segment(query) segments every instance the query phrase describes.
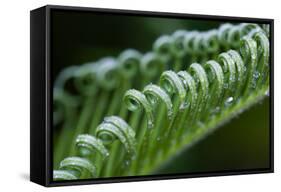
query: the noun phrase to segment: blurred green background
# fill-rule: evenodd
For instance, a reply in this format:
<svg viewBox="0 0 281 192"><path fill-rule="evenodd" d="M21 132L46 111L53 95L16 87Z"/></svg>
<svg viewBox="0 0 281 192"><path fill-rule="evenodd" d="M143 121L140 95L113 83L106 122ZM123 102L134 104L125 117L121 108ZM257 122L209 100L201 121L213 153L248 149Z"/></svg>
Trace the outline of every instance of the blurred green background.
<svg viewBox="0 0 281 192"><path fill-rule="evenodd" d="M150 51L152 48L152 43L160 36L166 34L170 34L179 29L194 30L194 29L205 30L219 26L221 22L214 22L206 21L174 19L131 16L123 16L106 14L96 14L88 12L54 11L51 18L52 20L51 34L52 42L52 50L53 76L56 77L58 73L64 68L71 65L80 65L90 61L94 61L106 56L118 56L120 52L128 48L132 48L138 50L143 53Z"/></svg>
<svg viewBox="0 0 281 192"><path fill-rule="evenodd" d="M200 141L195 145L189 149L186 150L167 165L159 170L160 173L168 173L205 172L228 170L242 170L262 168L269 168L270 159L269 148L270 139L269 132L269 128L270 118L269 113L270 107L268 97L265 100L255 105L214 132L206 138Z"/></svg>
<svg viewBox="0 0 281 192"><path fill-rule="evenodd" d="M150 51L153 43L158 36L165 34L170 34L179 29L192 30L205 30L217 27L224 22L221 22L167 18L160 18L129 16L96 14L88 12L83 12L61 11L57 10L52 12L52 24L51 28L52 46L52 58L53 80L57 77L58 73L67 66L83 64L87 62L94 61L106 56L118 56L124 49L131 48L137 49L143 53ZM191 148L186 150L169 163L155 173L174 173L203 172L227 170L238 170L260 168L269 168L269 99L267 99L251 108L204 139Z"/></svg>

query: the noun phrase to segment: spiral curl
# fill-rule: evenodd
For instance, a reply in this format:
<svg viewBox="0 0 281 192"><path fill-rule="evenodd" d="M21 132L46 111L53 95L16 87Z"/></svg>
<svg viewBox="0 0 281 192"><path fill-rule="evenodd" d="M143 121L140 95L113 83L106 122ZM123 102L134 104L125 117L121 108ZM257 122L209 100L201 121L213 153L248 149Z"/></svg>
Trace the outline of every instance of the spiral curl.
<svg viewBox="0 0 281 192"><path fill-rule="evenodd" d="M189 69L189 72L192 74L195 81L197 85L198 93L199 94L201 95L201 99L204 100L207 98L207 97L209 86L208 78L206 72L202 66L201 65L197 63L192 63Z"/></svg>
<svg viewBox="0 0 281 192"><path fill-rule="evenodd" d="M153 106L155 106L158 102L158 100L162 100L162 102L166 105L167 113L168 118L171 119L173 114L173 105L171 100L168 94L160 87L156 85L150 84L144 88L143 92L145 95L147 99L151 104Z"/></svg>
<svg viewBox="0 0 281 192"><path fill-rule="evenodd" d="M210 60L205 63L204 67L208 77L209 82L211 85L210 87L212 95L215 98L219 98L223 91L224 86L224 77L223 70L220 64L217 62L213 60ZM209 70L209 74L208 72Z"/></svg>
<svg viewBox="0 0 281 192"><path fill-rule="evenodd" d="M259 84L265 84L267 80L268 82L269 66L269 52L270 50L269 41L265 33L260 31L253 35L254 40L257 42L257 46L259 58L258 59L257 73L259 77L256 78L259 78L258 83Z"/></svg>
<svg viewBox="0 0 281 192"><path fill-rule="evenodd" d="M219 51L219 44L218 39L217 30L211 30L207 32L206 32L203 38L203 43L202 41L204 49L209 53L214 53L218 51Z"/></svg>
<svg viewBox="0 0 281 192"><path fill-rule="evenodd" d="M117 67L116 59L109 57L101 59L98 63L99 65L97 75L97 80L102 87L107 90L110 90L118 86L120 82L120 78L118 74Z"/></svg>
<svg viewBox="0 0 281 192"><path fill-rule="evenodd" d="M165 62L158 56L154 53L152 52L148 52L150 53L146 53L141 59L140 67L141 73L144 76L150 78L152 78L156 76L162 71L164 70L165 66Z"/></svg>
<svg viewBox="0 0 281 192"><path fill-rule="evenodd" d="M136 146L135 133L133 129L122 119L119 117L115 116L111 116L109 117L105 117L103 122L98 126L96 132L96 136L100 139L101 139L104 144L104 145L108 145L112 143L116 138L118 138L125 148L127 153L130 154L135 154L136 150Z"/></svg>
<svg viewBox="0 0 281 192"><path fill-rule="evenodd" d="M244 82L245 82L245 74L246 68L241 56L238 52L233 50L229 50L227 53L232 59L234 61L236 68L237 73L236 80L238 82L239 82L236 88L236 92L235 97L236 98L241 94Z"/></svg>
<svg viewBox="0 0 281 192"><path fill-rule="evenodd" d="M187 104L186 102L185 104L186 91L184 88L184 86L181 80L175 72L171 71L166 71L164 72L163 72L160 78L160 86L164 89L171 95L175 93L177 94L180 100L180 109L182 109L186 108Z"/></svg>
<svg viewBox="0 0 281 192"><path fill-rule="evenodd" d="M222 64L222 67L225 74L226 74L224 86L225 90L230 94L234 94L232 93L234 92L236 87L235 88L236 82L236 68L235 63L231 56L228 53L224 52L225 53L221 53L218 57L219 62L223 63Z"/></svg>
<svg viewBox="0 0 281 192"><path fill-rule="evenodd" d="M75 79L77 70L79 70L79 66L71 66L69 67L68 67L59 73L58 77L57 78L54 83L54 87L64 90L66 90L66 86L67 82L68 82L72 79Z"/></svg>
<svg viewBox="0 0 281 192"><path fill-rule="evenodd" d="M190 110L194 110L196 108L197 98L198 97L196 88L196 84L192 76L186 71L181 71L177 73L177 74L182 81L185 88L187 92L186 94L186 96L187 94L185 103L189 105L190 106Z"/></svg>
<svg viewBox="0 0 281 192"><path fill-rule="evenodd" d="M173 44L172 38L168 35L164 35L162 36L161 36L154 42L153 47L153 51L159 55L166 58L167 60L167 57L171 56L172 51L173 53L172 46L172 42Z"/></svg>
<svg viewBox="0 0 281 192"><path fill-rule="evenodd" d="M185 51L184 42L185 36L187 32L188 31L182 30L177 30L179 31L175 31L171 36L172 40L172 45L171 43L173 54L177 56L175 57L183 57L185 55Z"/></svg>
<svg viewBox="0 0 281 192"><path fill-rule="evenodd" d="M244 36L241 42L241 46L240 51L244 60L244 63L247 63L247 75L245 89L245 93L243 94L248 94L250 90L255 88L256 86L256 84L254 76L255 75L254 73L256 69L257 63L257 43L251 38L247 36Z"/></svg>
<svg viewBox="0 0 281 192"><path fill-rule="evenodd" d="M68 157L64 159L60 162L60 166L59 168L63 170L67 170L74 174L76 177L80 177L83 171L86 171L91 174L92 177L95 177L96 175L96 167L88 160L84 158L78 157Z"/></svg>
<svg viewBox="0 0 281 192"><path fill-rule="evenodd" d="M100 140L95 137L88 134L81 134L77 136L76 141L76 146L79 150L81 155L84 156L88 156L94 152L97 151L105 158L109 156L109 152L108 151L104 146L101 140Z"/></svg>
<svg viewBox="0 0 281 192"><path fill-rule="evenodd" d="M78 91L82 94L88 96L94 95L98 90L98 86L95 85L95 84L97 80L97 74L98 64L96 63L88 63L83 65L76 71L75 76L76 77L74 81L75 86Z"/></svg>
<svg viewBox="0 0 281 192"><path fill-rule="evenodd" d="M183 44L185 49L187 53L189 53L193 54L195 52L194 49L195 49L194 46L194 40L196 36L200 34L199 32L195 31L191 31L185 34L185 35Z"/></svg>
<svg viewBox="0 0 281 192"><path fill-rule="evenodd" d="M222 25L221 25L218 30L218 38L220 42L223 46L229 46L228 44L228 40L229 32L233 26L232 24L227 23Z"/></svg>
<svg viewBox="0 0 281 192"><path fill-rule="evenodd" d="M152 128L154 124L153 110L152 106L147 99L143 93L139 91L134 89L127 90L124 96L123 99L128 109L128 110L133 111L139 110L143 108L145 111L146 116L148 125L148 128Z"/></svg>
<svg viewBox="0 0 281 192"><path fill-rule="evenodd" d="M128 49L121 53L118 58L118 67L122 76L123 76L126 78L131 78L136 75L139 70L140 62L140 60L142 56L138 51L132 49Z"/></svg>

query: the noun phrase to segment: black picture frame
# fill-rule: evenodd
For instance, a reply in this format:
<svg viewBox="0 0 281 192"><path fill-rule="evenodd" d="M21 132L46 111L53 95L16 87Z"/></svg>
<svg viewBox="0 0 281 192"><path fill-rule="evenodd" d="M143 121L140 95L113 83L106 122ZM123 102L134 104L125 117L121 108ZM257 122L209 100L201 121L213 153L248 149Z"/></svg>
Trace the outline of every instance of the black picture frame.
<svg viewBox="0 0 281 192"><path fill-rule="evenodd" d="M274 84L273 80L274 62L274 20L270 19L222 16L186 14L180 13L154 12L130 10L107 9L99 8L77 7L46 5L46 6L30 11L30 87L30 125L30 180L38 184L46 186L58 186L73 185L90 184L105 183L122 182L171 179L186 178L233 175L261 173L274 173L274 148L273 144L274 134ZM53 10L76 11L93 12L108 13L116 15L153 16L168 18L179 18L203 20L213 20L237 22L262 23L270 25L270 155L270 167L265 169L233 170L225 171L179 174L140 176L121 177L109 178L102 178L83 180L56 182L52 182L52 125L52 84L53 80L51 77L51 53L50 16Z"/></svg>

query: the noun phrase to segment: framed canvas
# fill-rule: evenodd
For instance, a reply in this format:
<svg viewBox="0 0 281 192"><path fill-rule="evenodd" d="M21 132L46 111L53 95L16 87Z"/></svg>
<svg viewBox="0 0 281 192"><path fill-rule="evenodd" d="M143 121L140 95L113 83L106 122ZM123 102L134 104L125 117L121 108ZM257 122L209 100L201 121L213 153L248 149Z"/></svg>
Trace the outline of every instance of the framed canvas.
<svg viewBox="0 0 281 192"><path fill-rule="evenodd" d="M74 7L48 5L31 11L30 15L31 65L31 106L30 177L31 181L46 186L54 186L151 180L260 173L273 173L273 20L269 19L200 15L173 13Z"/></svg>

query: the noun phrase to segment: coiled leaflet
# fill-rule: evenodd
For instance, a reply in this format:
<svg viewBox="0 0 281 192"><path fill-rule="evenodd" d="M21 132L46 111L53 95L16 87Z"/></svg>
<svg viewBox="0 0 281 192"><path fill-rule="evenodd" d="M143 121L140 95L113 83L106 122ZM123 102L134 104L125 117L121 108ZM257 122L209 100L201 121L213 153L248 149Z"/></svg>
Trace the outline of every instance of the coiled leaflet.
<svg viewBox="0 0 281 192"><path fill-rule="evenodd" d="M241 41L240 51L243 57L244 64L245 63L247 63L247 75L246 82L244 90L244 94L247 95L251 89L255 88L256 86L255 78L254 77L254 73L256 69L257 63L257 44L252 38L248 36L244 36Z"/></svg>
<svg viewBox="0 0 281 192"><path fill-rule="evenodd" d="M97 69L98 64L94 63L88 63L90 64L85 64L83 65L76 71L75 76L76 77L74 81L76 87L83 95L87 95L89 96L93 95L97 92L98 88L95 84L97 80L96 78L97 74Z"/></svg>
<svg viewBox="0 0 281 192"><path fill-rule="evenodd" d="M122 119L119 117L115 116L111 116L109 117L105 117L103 122L97 127L96 133L97 137L101 139L105 145L109 145L110 144L117 138L118 138L125 148L127 153L131 154L135 154L136 147L135 134L134 130Z"/></svg>
<svg viewBox="0 0 281 192"><path fill-rule="evenodd" d="M96 175L96 167L88 160L84 158L78 157L68 157L64 159L60 162L60 169L64 170L68 170L74 174L75 176L80 177L83 171L87 171L92 175L90 176L95 177Z"/></svg>
<svg viewBox="0 0 281 192"><path fill-rule="evenodd" d="M118 65L121 75L125 77L126 78L131 78L135 75L136 75L139 70L140 61L141 57L141 54L137 51L132 49L128 49L121 53L118 58Z"/></svg>
<svg viewBox="0 0 281 192"><path fill-rule="evenodd" d="M180 103L180 109L182 109L186 108L187 104L186 102L185 104L186 91L184 88L184 86L181 80L175 72L171 71L167 71L163 72L160 78L160 84L171 96L174 92L175 93L178 95L181 105Z"/></svg>
<svg viewBox="0 0 281 192"><path fill-rule="evenodd" d="M179 77L182 81L185 88L187 92L187 95L185 103L189 105L190 106L190 110L194 110L196 107L197 95L196 84L192 76L186 71L181 71L177 73Z"/></svg>
<svg viewBox="0 0 281 192"><path fill-rule="evenodd" d="M54 181L67 180L74 180L78 179L77 177L68 171L64 170L54 170L53 173L53 179Z"/></svg>
<svg viewBox="0 0 281 192"><path fill-rule="evenodd" d="M110 155L108 151L104 146L101 140L98 139L93 136L92 136L88 134L81 134L77 136L76 141L76 146L79 150L81 155L84 156L88 156L92 153L96 151L97 151L105 158Z"/></svg>
<svg viewBox="0 0 281 192"><path fill-rule="evenodd" d="M112 58L108 57L109 58L104 58L102 59L98 62L99 64L97 75L97 80L103 89L110 90L118 86L120 82L120 78L117 71L117 67L116 60Z"/></svg>
<svg viewBox="0 0 281 192"><path fill-rule="evenodd" d="M148 125L148 128L152 128L154 124L153 110L151 105L147 99L144 94L139 91L134 89L131 89L127 91L124 96L123 99L128 109L128 110L133 111L138 110L143 108L145 111L146 116Z"/></svg>
<svg viewBox="0 0 281 192"><path fill-rule="evenodd" d="M146 77L150 78L154 77L161 72L164 68L164 63L163 59L162 59L154 53L152 52L148 52L150 53L146 53L141 59L141 62L140 66L141 74Z"/></svg>
<svg viewBox="0 0 281 192"><path fill-rule="evenodd" d="M144 88L143 92L146 96L147 100L151 103L152 106L155 106L158 102L159 98L166 106L167 112L167 115L169 119L172 117L173 113L173 105L171 100L168 94L160 87L156 85L150 84Z"/></svg>

